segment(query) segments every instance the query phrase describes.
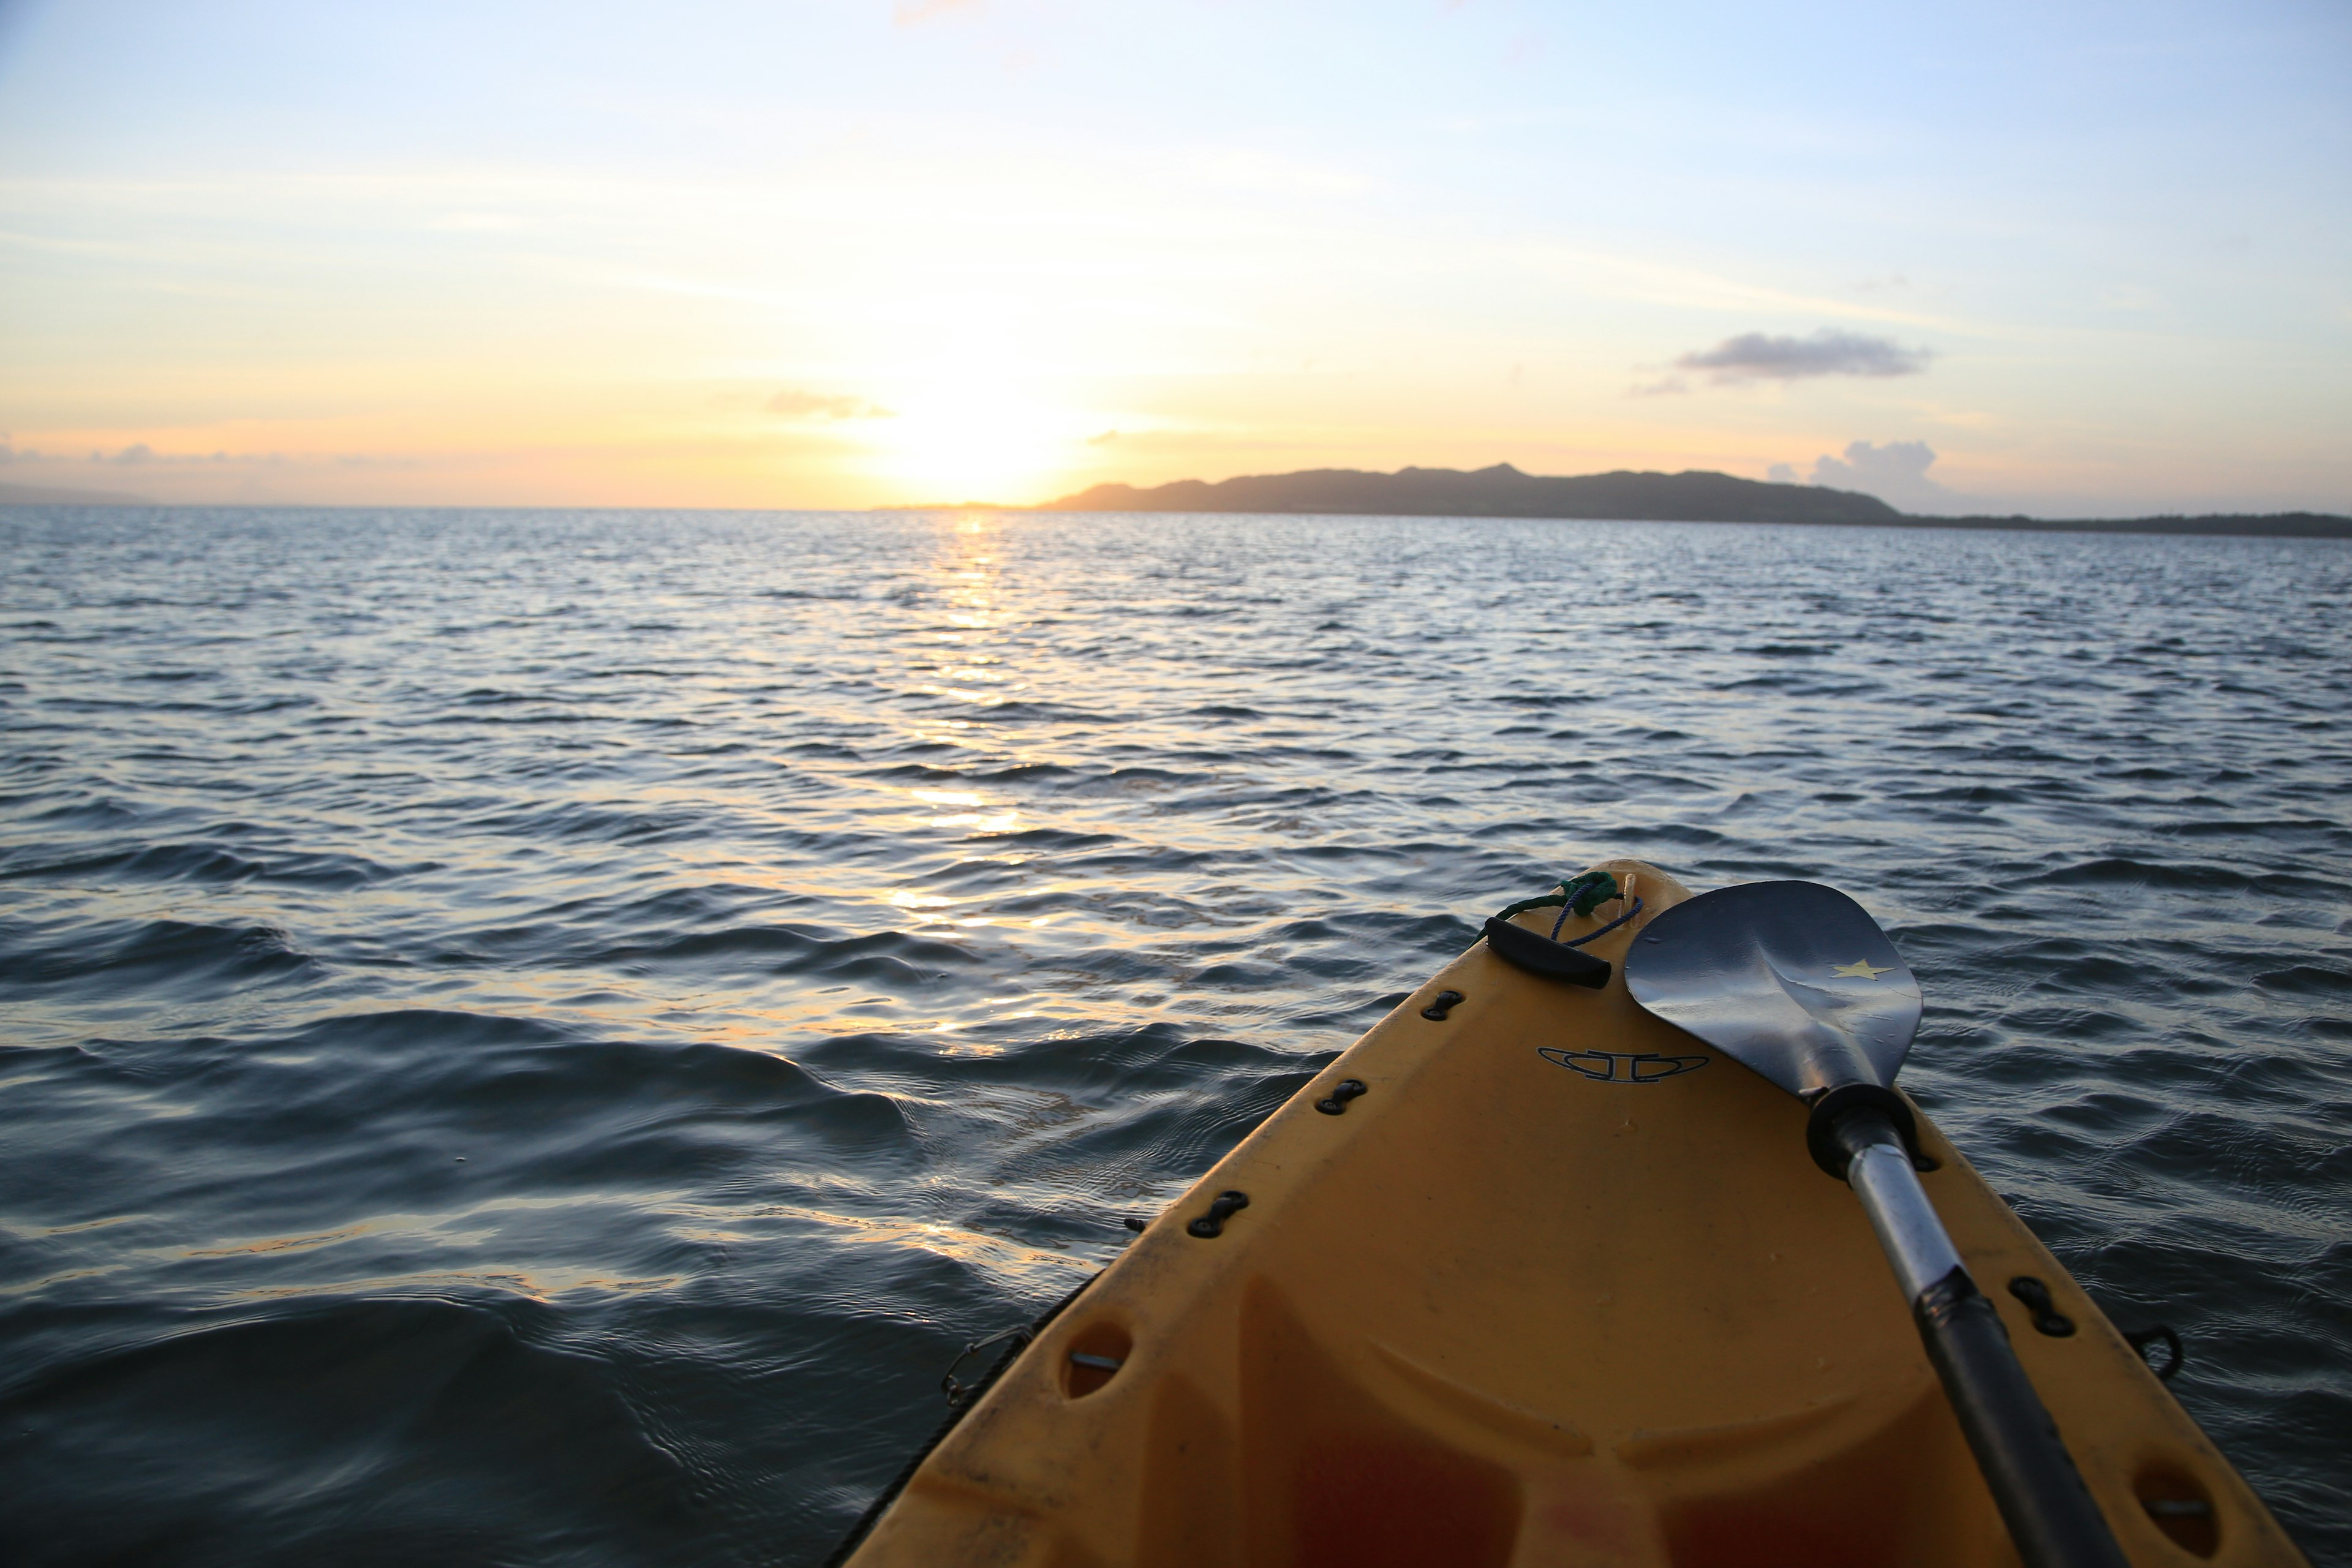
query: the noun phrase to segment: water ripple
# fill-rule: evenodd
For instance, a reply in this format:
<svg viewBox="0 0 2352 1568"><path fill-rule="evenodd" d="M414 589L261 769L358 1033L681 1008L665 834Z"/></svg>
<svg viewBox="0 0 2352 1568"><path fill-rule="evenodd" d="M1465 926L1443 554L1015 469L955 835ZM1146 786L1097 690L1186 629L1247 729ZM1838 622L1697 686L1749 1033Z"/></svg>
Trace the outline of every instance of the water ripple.
<svg viewBox="0 0 2352 1568"><path fill-rule="evenodd" d="M1601 855L1643 855L1696 884L1796 875L1844 885L1890 924L1931 998L1906 1080L2121 1323L2172 1322L2192 1347L2179 1394L2323 1564L2352 1565L2331 1457L2352 1449L2352 553L2332 542L1424 520L9 510L0 689L0 1554L21 1563L814 1563L938 1415L937 1376L960 1345L1058 1298L1359 1031L1473 938L1479 916Z"/></svg>

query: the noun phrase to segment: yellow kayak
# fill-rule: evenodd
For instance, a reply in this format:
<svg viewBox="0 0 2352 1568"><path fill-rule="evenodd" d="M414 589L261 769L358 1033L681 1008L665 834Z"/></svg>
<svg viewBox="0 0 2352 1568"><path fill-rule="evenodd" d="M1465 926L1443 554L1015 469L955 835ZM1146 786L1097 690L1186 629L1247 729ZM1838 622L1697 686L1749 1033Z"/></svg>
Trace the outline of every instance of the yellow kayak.
<svg viewBox="0 0 2352 1568"><path fill-rule="evenodd" d="M1805 1105L1633 1003L1621 974L1625 944L1688 892L1649 866L1616 860L1599 868L1637 879L1644 910L1584 950L1612 965L1605 986L1561 984L1505 963L1484 940L1437 974L1251 1134L1063 1309L915 1468L847 1561L858 1568L1766 1568L2012 1564L2019 1561L1861 1207L1807 1155ZM2120 1333L1923 1114L1924 1186L1969 1269L1987 1293L2125 1556L2137 1568L2301 1564L2296 1547ZM1568 920L1564 938L1607 925L1608 907ZM1538 933L1553 930L1549 910L1517 917Z"/></svg>

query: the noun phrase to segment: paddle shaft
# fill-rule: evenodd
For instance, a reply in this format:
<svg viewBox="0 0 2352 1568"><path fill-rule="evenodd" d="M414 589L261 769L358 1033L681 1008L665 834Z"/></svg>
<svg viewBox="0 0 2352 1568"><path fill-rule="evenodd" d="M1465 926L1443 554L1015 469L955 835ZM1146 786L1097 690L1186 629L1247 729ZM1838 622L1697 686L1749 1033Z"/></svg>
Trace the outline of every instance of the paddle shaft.
<svg viewBox="0 0 2352 1568"><path fill-rule="evenodd" d="M1881 1113L1861 1109L1840 1119L1835 1132L1853 1155L1846 1173L1909 1300L1926 1349L2026 1568L2129 1568L2010 1342L1993 1303L1978 1290L1920 1184L1902 1140Z"/></svg>

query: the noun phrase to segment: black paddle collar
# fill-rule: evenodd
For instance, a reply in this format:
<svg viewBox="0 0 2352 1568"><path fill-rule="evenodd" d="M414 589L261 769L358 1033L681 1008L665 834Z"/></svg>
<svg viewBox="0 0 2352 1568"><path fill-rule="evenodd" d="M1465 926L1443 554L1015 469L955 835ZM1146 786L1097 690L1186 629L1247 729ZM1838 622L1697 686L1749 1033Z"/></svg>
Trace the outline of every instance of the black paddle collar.
<svg viewBox="0 0 2352 1568"><path fill-rule="evenodd" d="M1847 1136L1844 1125L1859 1116L1882 1120L1891 1128L1916 1167L1921 1161L1916 1118L1907 1101L1892 1089L1867 1082L1853 1082L1835 1087L1812 1099L1806 1131L1807 1147L1817 1165L1832 1177L1843 1182L1851 1160L1860 1145ZM1853 1131L1864 1131L1858 1123Z"/></svg>

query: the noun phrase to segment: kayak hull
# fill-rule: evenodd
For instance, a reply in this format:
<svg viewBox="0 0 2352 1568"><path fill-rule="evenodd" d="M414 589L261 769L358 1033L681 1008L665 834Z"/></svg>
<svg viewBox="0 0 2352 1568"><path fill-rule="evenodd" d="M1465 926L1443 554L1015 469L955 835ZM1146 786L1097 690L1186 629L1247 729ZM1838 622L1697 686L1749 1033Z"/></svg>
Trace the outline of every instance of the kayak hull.
<svg viewBox="0 0 2352 1568"><path fill-rule="evenodd" d="M1613 973L1597 990L1536 977L1477 944L1423 985L1243 1142L1065 1309L920 1465L850 1560L860 1568L978 1563L1047 1568L1371 1568L1389 1563L1475 1568L2014 1563L2016 1558L1858 1204L1807 1155L1801 1102L1633 1004L1616 972L1640 920L1591 944ZM1923 1114L1924 1185L2010 1336L2128 1557L2144 1568L2302 1563L2277 1523L2115 1328ZM1600 868L1636 877L1650 916L1688 895L1654 868L1617 860ZM2038 1314L2005 1287L2038 1279L2049 1302ZM1592 930L1615 911L1608 905L1562 933ZM1548 932L1554 910L1518 918ZM2039 1331L2054 1311L2073 1331Z"/></svg>

